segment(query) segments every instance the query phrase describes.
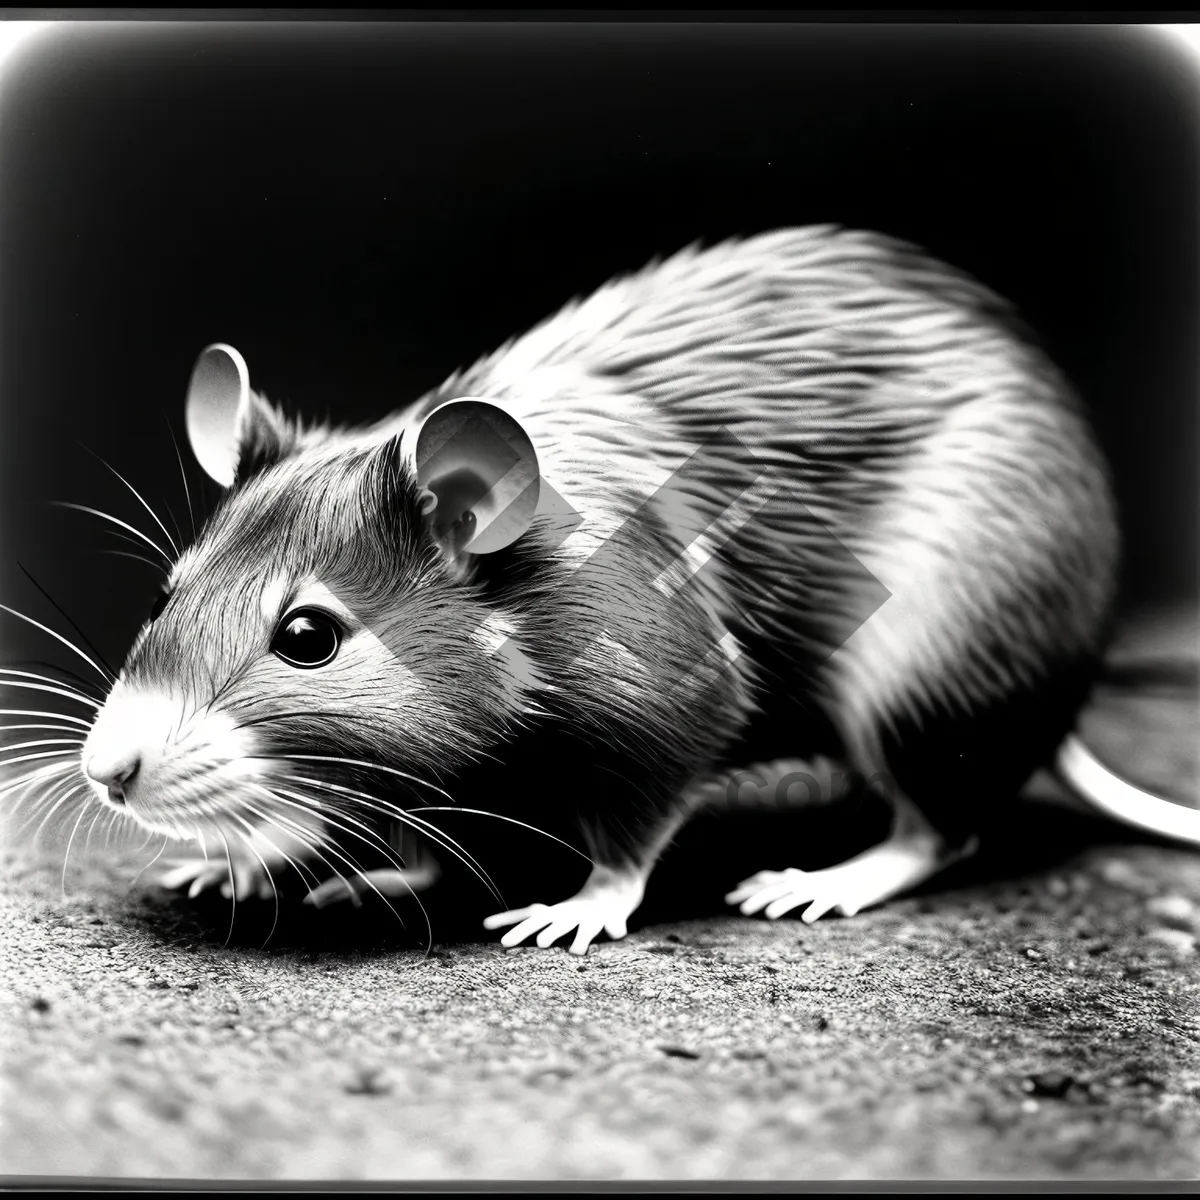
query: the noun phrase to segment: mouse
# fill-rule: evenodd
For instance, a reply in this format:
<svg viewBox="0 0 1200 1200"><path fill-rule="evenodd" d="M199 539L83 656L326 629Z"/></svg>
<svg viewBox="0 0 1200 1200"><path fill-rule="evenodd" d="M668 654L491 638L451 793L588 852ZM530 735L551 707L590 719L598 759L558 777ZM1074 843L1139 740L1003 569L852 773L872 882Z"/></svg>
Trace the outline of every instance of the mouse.
<svg viewBox="0 0 1200 1200"><path fill-rule="evenodd" d="M428 815L447 806L518 814L517 789L563 821L591 866L577 893L485 915L503 946L568 944L572 954L626 934L657 861L692 813L738 799L723 782L746 764L779 758L837 762L880 786L892 815L888 836L851 859L814 871L789 866L787 845L764 846L761 872L721 886L740 914L852 917L911 891L977 849L982 815L1011 801L1034 772L1051 768L1093 809L1141 830L1200 845L1200 812L1139 789L1102 762L1077 733L1078 714L1103 672L1120 574L1120 529L1109 470L1082 400L1013 307L975 278L897 237L835 225L811 225L690 246L611 280L371 425L306 422L252 388L246 359L226 343L208 345L193 367L183 414L194 459L224 492L194 541L168 558L167 580L71 760L90 800L153 833L202 847L162 877L169 887L266 895L276 871L302 871L311 903L418 895L436 884L447 855L483 868L487 843L452 843Z"/></svg>

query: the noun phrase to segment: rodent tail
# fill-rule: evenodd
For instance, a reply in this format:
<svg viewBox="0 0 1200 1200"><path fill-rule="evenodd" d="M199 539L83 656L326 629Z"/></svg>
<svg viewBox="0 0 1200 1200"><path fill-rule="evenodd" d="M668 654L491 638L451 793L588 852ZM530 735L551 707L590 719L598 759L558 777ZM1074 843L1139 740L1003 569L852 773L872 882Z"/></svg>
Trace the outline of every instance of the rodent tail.
<svg viewBox="0 0 1200 1200"><path fill-rule="evenodd" d="M1200 809L1187 807L1142 790L1118 776L1095 757L1076 734L1070 734L1061 744L1055 759L1055 770L1072 791L1094 808L1113 819L1156 835L1200 846Z"/></svg>

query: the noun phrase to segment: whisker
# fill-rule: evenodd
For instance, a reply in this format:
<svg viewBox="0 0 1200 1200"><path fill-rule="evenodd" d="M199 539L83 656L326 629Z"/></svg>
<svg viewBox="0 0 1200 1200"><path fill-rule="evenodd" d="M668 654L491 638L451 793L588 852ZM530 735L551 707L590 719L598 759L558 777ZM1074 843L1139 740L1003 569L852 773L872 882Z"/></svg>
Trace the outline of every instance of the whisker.
<svg viewBox="0 0 1200 1200"><path fill-rule="evenodd" d="M236 916L237 901L236 890L236 884L231 853L228 841L220 828L214 830L224 845L227 861L231 903L231 920L224 947L228 947L232 937Z"/></svg>
<svg viewBox="0 0 1200 1200"><path fill-rule="evenodd" d="M5 754L13 751L26 750L41 746L66 745L81 747L84 743L81 739L63 739L41 739L8 745L0 745L0 754Z"/></svg>
<svg viewBox="0 0 1200 1200"><path fill-rule="evenodd" d="M81 785L77 784L73 787L69 788L55 800L40 822L33 836L34 843L40 846L42 834L51 817L78 792ZM23 833L28 821L21 831Z"/></svg>
<svg viewBox="0 0 1200 1200"><path fill-rule="evenodd" d="M67 758L73 760L77 758L76 753L69 751L47 751L34 754L25 755L17 758L4 760L0 763L1 767L11 767L26 762L50 758Z"/></svg>
<svg viewBox="0 0 1200 1200"><path fill-rule="evenodd" d="M52 730L57 732L78 734L82 732L69 726L52 723L19 723L10 725L0 725L0 733L6 733L14 731L31 729L38 730ZM86 740L79 738L77 744L84 745ZM0 744L0 750L10 748Z"/></svg>
<svg viewBox="0 0 1200 1200"><path fill-rule="evenodd" d="M187 476L179 446L169 420L167 419L167 428L172 441L180 470L186 498L193 539L197 536L197 529L191 494Z"/></svg>
<svg viewBox="0 0 1200 1200"><path fill-rule="evenodd" d="M6 797L14 792L19 792L45 780L51 780L57 775L73 772L76 768L76 764L68 761L64 761L37 768L0 787L0 797Z"/></svg>
<svg viewBox="0 0 1200 1200"><path fill-rule="evenodd" d="M590 864L595 865L591 858L568 843L546 831L516 819L487 811L456 806L448 807L429 807L421 810L426 813L437 812L452 812L486 816L494 819L511 823L546 837L571 850Z"/></svg>
<svg viewBox="0 0 1200 1200"><path fill-rule="evenodd" d="M31 710L22 710L0 709L0 716L32 716L52 718L78 725L90 730L90 723L80 718L64 714Z"/></svg>
<svg viewBox="0 0 1200 1200"><path fill-rule="evenodd" d="M126 557L141 562L154 570L163 574L164 576L168 573L164 567L142 555L119 550L101 549L96 553Z"/></svg>
<svg viewBox="0 0 1200 1200"><path fill-rule="evenodd" d="M181 553L186 540L183 533L178 519L175 515L164 495L160 494L160 499L162 500L164 508L170 520L176 536L173 540L173 544L176 548L177 555Z"/></svg>
<svg viewBox="0 0 1200 1200"><path fill-rule="evenodd" d="M137 885L143 874L157 862L164 852L170 841L166 835L163 835L163 841L162 845L152 859L143 865L134 877L130 884L130 890L134 889ZM149 837L139 849L144 849L149 840ZM153 832L148 836L153 837Z"/></svg>
<svg viewBox="0 0 1200 1200"><path fill-rule="evenodd" d="M319 860L337 877L346 882L337 870L321 853L321 846L306 835L310 832L303 825L280 814L267 811L247 800L244 804L248 812L257 819L276 826L285 833L289 833L313 856ZM302 860L284 856L304 879L310 891L319 884L319 877ZM299 808L303 811L308 811L301 806L286 801L261 785L255 783L255 788L269 797L273 802Z"/></svg>
<svg viewBox="0 0 1200 1200"><path fill-rule="evenodd" d="M66 676L64 680L56 677L46 677L47 681L67 685L77 685L82 694L88 694L86 689L94 686L93 680L70 668L43 660L32 659L8 660L7 669L38 667Z"/></svg>
<svg viewBox="0 0 1200 1200"><path fill-rule="evenodd" d="M503 907L505 901L488 874L471 854L448 834L411 813L375 796L342 786L308 778L288 775L283 777L292 781L347 795L358 800L365 801L371 810L407 825L419 832L423 832L438 845L447 850L474 873Z"/></svg>
<svg viewBox="0 0 1200 1200"><path fill-rule="evenodd" d="M104 670L92 659L67 638L33 619L5 605L0 604L0 610L5 611L18 618L23 620L47 633L73 652L86 662L108 683L109 679Z"/></svg>
<svg viewBox="0 0 1200 1200"><path fill-rule="evenodd" d="M67 897L66 886L66 879L69 861L69 856L72 845L79 826L84 817L89 811L88 806L83 806L70 834L64 854L64 859L62 875L62 896L65 901Z"/></svg>
<svg viewBox="0 0 1200 1200"><path fill-rule="evenodd" d="M60 507L66 507L85 512L111 522L127 530L158 553L170 566L173 560L155 541L134 527L109 514L96 509L70 502L60 501L50 501Z"/></svg>
<svg viewBox="0 0 1200 1200"><path fill-rule="evenodd" d="M321 755L281 754L274 755L248 756L270 760L292 760L329 762L385 772L410 782L429 788L453 803L453 797L439 787L417 777L397 769L361 760Z"/></svg>
<svg viewBox="0 0 1200 1200"><path fill-rule="evenodd" d="M306 885L310 878L313 886L319 883L318 877L302 860L290 856L280 847L271 842L274 848L295 871L305 878ZM270 812L248 800L243 800L244 806L250 815L269 825L273 825L287 832L280 823L278 815ZM318 853L316 846L307 840L294 834L306 849L315 854ZM276 800L280 799L269 793ZM259 790L265 790L260 785Z"/></svg>
<svg viewBox="0 0 1200 1200"><path fill-rule="evenodd" d="M132 484L131 484L105 460L97 453L81 443L78 443L86 450L94 456L124 484L142 505L162 531L175 553L179 555L179 548L174 541L163 523L151 507Z"/></svg>
<svg viewBox="0 0 1200 1200"><path fill-rule="evenodd" d="M108 682L115 682L116 674L105 660L103 656L79 626L62 607L19 561L18 567L80 637L83 642L96 657L107 673Z"/></svg>
<svg viewBox="0 0 1200 1200"><path fill-rule="evenodd" d="M370 846L379 849L387 860L403 875L404 865L392 855L390 846L368 829L372 836L366 837L352 829L329 818L328 813L322 812L322 819ZM396 917L403 929L408 927L385 896L353 861L346 859L333 845L326 845L325 849L349 865L387 905ZM304 803L305 797L284 789L271 788L268 793L277 800L286 803L285 797L290 797L294 807L299 807L303 811L312 811ZM416 892L410 887L409 892L424 916L427 928L431 931L428 915ZM343 877L343 881L353 895L353 889Z"/></svg>
<svg viewBox="0 0 1200 1200"><path fill-rule="evenodd" d="M51 784L48 792L38 798L40 803L33 807L33 811L16 826L16 836L23 836L32 821L45 811L45 805L51 801L60 789L68 785L72 779L59 767L47 773L45 768L32 772L21 780L21 785L27 788L38 782L45 782ZM20 810L21 801L26 797L20 797L12 807L14 813Z"/></svg>
<svg viewBox="0 0 1200 1200"><path fill-rule="evenodd" d="M0 687L13 687L44 691L48 693L62 696L75 702L89 706L98 712L102 706L99 702L67 690L36 683L0 679ZM27 673L10 672L0 669L0 675L9 674L25 674Z"/></svg>
<svg viewBox="0 0 1200 1200"><path fill-rule="evenodd" d="M271 929L268 934L260 949L264 949L273 936L278 924L280 912L278 890L270 870L266 862L258 852L252 841L252 837L242 833L242 841L258 861L271 884L274 901L274 917ZM254 830L248 823L238 818L235 813L232 820L243 825L253 834Z"/></svg>
<svg viewBox="0 0 1200 1200"><path fill-rule="evenodd" d="M289 831L332 871L333 875L341 881L356 904L361 904L354 889L347 879L328 860L322 852L308 840L305 830L296 823L279 814L267 815L259 813L260 819L270 820L285 832ZM369 887L375 892L394 915L402 928L407 928L406 923L387 898L366 876L359 865L333 845L325 844L324 849L350 868L351 874L361 876ZM306 812L310 811L301 795L290 801L275 791L260 785L254 785L275 801ZM412 888L410 892L425 917L429 939L426 954L431 943L432 934L428 916ZM381 842L380 847L392 863L402 872L404 868L388 855L388 847ZM345 830L370 845L375 845L351 830Z"/></svg>
<svg viewBox="0 0 1200 1200"><path fill-rule="evenodd" d="M108 816L107 827L105 835L104 848L107 853L111 845L111 840L114 830L118 827L119 821L118 814L108 809Z"/></svg>
<svg viewBox="0 0 1200 1200"><path fill-rule="evenodd" d="M74 696L94 700L99 699L76 687L72 686L69 681L39 672L17 669L13 667L0 667L0 676L9 676L14 678L31 679L50 685L64 688Z"/></svg>

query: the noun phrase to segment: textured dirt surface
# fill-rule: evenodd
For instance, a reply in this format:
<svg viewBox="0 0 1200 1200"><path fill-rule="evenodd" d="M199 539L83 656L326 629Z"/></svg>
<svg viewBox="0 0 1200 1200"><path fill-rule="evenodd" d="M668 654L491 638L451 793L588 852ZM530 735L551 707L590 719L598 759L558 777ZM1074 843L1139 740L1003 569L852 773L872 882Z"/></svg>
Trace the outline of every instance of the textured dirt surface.
<svg viewBox="0 0 1200 1200"><path fill-rule="evenodd" d="M265 1179L1194 1179L1200 1172L1200 853L1153 843L1045 804L1016 804L979 857L915 896L851 919L765 921L721 914L720 894L740 876L725 821L697 837L689 875L682 845L665 866L696 883L691 892L668 880L640 929L577 960L560 949L503 951L490 939L431 911L438 939L428 954L371 907L313 912L286 903L268 947L274 905L241 905L230 943L228 901L187 902L131 881L149 855L94 843L73 847L63 892L62 851L8 848L0 881L3 1067L1 1170L11 1175ZM1124 770L1195 792L1195 703L1128 704L1116 697L1089 712L1090 732ZM786 865L786 849L758 844L758 866ZM798 829L816 829L819 814L797 814Z"/></svg>

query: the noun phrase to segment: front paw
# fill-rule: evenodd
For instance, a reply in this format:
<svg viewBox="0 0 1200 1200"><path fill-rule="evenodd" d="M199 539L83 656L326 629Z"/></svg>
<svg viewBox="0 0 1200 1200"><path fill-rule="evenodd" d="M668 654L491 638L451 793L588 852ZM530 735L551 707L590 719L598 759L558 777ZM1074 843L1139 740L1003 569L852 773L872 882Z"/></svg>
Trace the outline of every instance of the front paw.
<svg viewBox="0 0 1200 1200"><path fill-rule="evenodd" d="M198 855L172 861L156 876L155 883L168 890L175 891L190 883L187 894L189 899L194 899L207 890L219 886L221 897L242 900L255 896L261 899L270 899L275 893L275 885L269 872L257 861L235 861L231 866L229 862L214 861Z"/></svg>
<svg viewBox="0 0 1200 1200"><path fill-rule="evenodd" d="M538 904L494 915L484 920L484 928L491 930L514 925L501 939L501 945L511 949L537 932L536 944L546 949L564 935L574 930L576 934L569 948L570 953L583 956L602 931L616 941L626 936L628 920L641 901L645 882L640 872L620 871L596 867L587 883L574 898L552 905Z"/></svg>
<svg viewBox="0 0 1200 1200"><path fill-rule="evenodd" d="M412 897L432 886L440 876L440 867L430 856L413 869L384 869L362 872L348 877L338 876L326 881L310 891L303 902L317 908L348 900L358 907L362 906L362 897L370 892L383 897L391 896L401 898Z"/></svg>

